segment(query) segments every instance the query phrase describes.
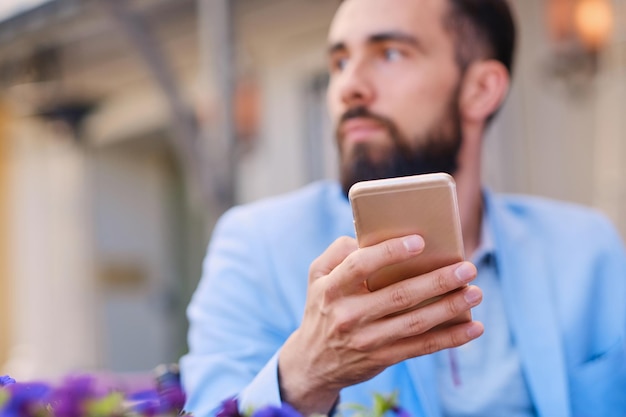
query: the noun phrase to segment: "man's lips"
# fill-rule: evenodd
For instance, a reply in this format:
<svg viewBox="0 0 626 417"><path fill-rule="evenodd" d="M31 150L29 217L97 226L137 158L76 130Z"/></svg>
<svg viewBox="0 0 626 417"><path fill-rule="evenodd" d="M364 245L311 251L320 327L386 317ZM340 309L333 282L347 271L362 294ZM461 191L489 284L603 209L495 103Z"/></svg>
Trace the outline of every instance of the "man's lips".
<svg viewBox="0 0 626 417"><path fill-rule="evenodd" d="M380 132L384 130L384 126L379 122L375 120L364 118L353 118L355 119L350 119L342 123L340 130L341 136L344 141L355 143L363 142L371 140L373 136L380 134Z"/></svg>

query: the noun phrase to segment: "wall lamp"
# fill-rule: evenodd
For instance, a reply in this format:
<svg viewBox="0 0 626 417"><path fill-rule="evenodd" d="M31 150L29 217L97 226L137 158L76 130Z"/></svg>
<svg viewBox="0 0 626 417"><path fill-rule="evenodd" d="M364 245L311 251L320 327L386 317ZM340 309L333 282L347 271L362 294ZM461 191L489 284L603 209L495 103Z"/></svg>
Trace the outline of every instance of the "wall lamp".
<svg viewBox="0 0 626 417"><path fill-rule="evenodd" d="M597 73L598 63L598 54L610 41L614 28L614 11L610 0L547 0L547 21L549 34L554 46L554 58L551 64L551 72L558 77L579 83L586 83Z"/></svg>

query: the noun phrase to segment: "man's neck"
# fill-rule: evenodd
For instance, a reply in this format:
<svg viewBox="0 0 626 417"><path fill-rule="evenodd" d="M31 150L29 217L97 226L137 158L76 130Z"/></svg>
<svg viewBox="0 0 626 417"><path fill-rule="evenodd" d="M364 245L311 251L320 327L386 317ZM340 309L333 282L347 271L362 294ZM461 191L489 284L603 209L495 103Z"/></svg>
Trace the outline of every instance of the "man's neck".
<svg viewBox="0 0 626 417"><path fill-rule="evenodd" d="M457 175L455 178L457 186L457 192L465 252L467 258L470 259L472 255L480 244L482 226L483 210L483 199L481 186L479 176L475 175Z"/></svg>
<svg viewBox="0 0 626 417"><path fill-rule="evenodd" d="M456 183L458 200L466 259L470 259L480 245L484 204L483 200L481 178L482 140L484 133L484 123L469 123L472 121L462 124L463 140L458 157L458 168L454 176Z"/></svg>

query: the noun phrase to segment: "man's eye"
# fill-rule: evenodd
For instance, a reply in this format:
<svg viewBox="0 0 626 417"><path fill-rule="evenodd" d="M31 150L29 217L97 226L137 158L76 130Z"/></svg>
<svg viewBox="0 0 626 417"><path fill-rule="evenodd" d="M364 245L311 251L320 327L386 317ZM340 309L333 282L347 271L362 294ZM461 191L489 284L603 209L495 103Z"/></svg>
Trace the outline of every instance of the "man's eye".
<svg viewBox="0 0 626 417"><path fill-rule="evenodd" d="M403 56L403 55L398 49L392 48L386 48L384 51L384 56L386 60L392 62L400 60Z"/></svg>
<svg viewBox="0 0 626 417"><path fill-rule="evenodd" d="M333 60L332 67L333 70L340 71L344 70L346 66L348 61L346 57L341 57L343 58L338 58Z"/></svg>

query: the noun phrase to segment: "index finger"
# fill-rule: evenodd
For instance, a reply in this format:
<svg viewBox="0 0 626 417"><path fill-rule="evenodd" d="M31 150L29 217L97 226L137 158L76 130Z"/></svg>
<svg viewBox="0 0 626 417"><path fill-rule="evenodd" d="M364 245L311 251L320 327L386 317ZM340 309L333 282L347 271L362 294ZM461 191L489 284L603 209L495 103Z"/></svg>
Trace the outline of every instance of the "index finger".
<svg viewBox="0 0 626 417"><path fill-rule="evenodd" d="M363 282L373 273L387 266L404 261L418 255L423 251L425 244L423 238L418 235L411 235L403 237L391 239L372 246L362 248L351 253L334 269L331 275L335 285L349 291L359 288L363 288Z"/></svg>
<svg viewBox="0 0 626 417"><path fill-rule="evenodd" d="M329 274L333 270L351 253L357 250L358 246L356 240L346 236L344 236L337 239L317 258L311 263L309 271L309 283L321 277Z"/></svg>

